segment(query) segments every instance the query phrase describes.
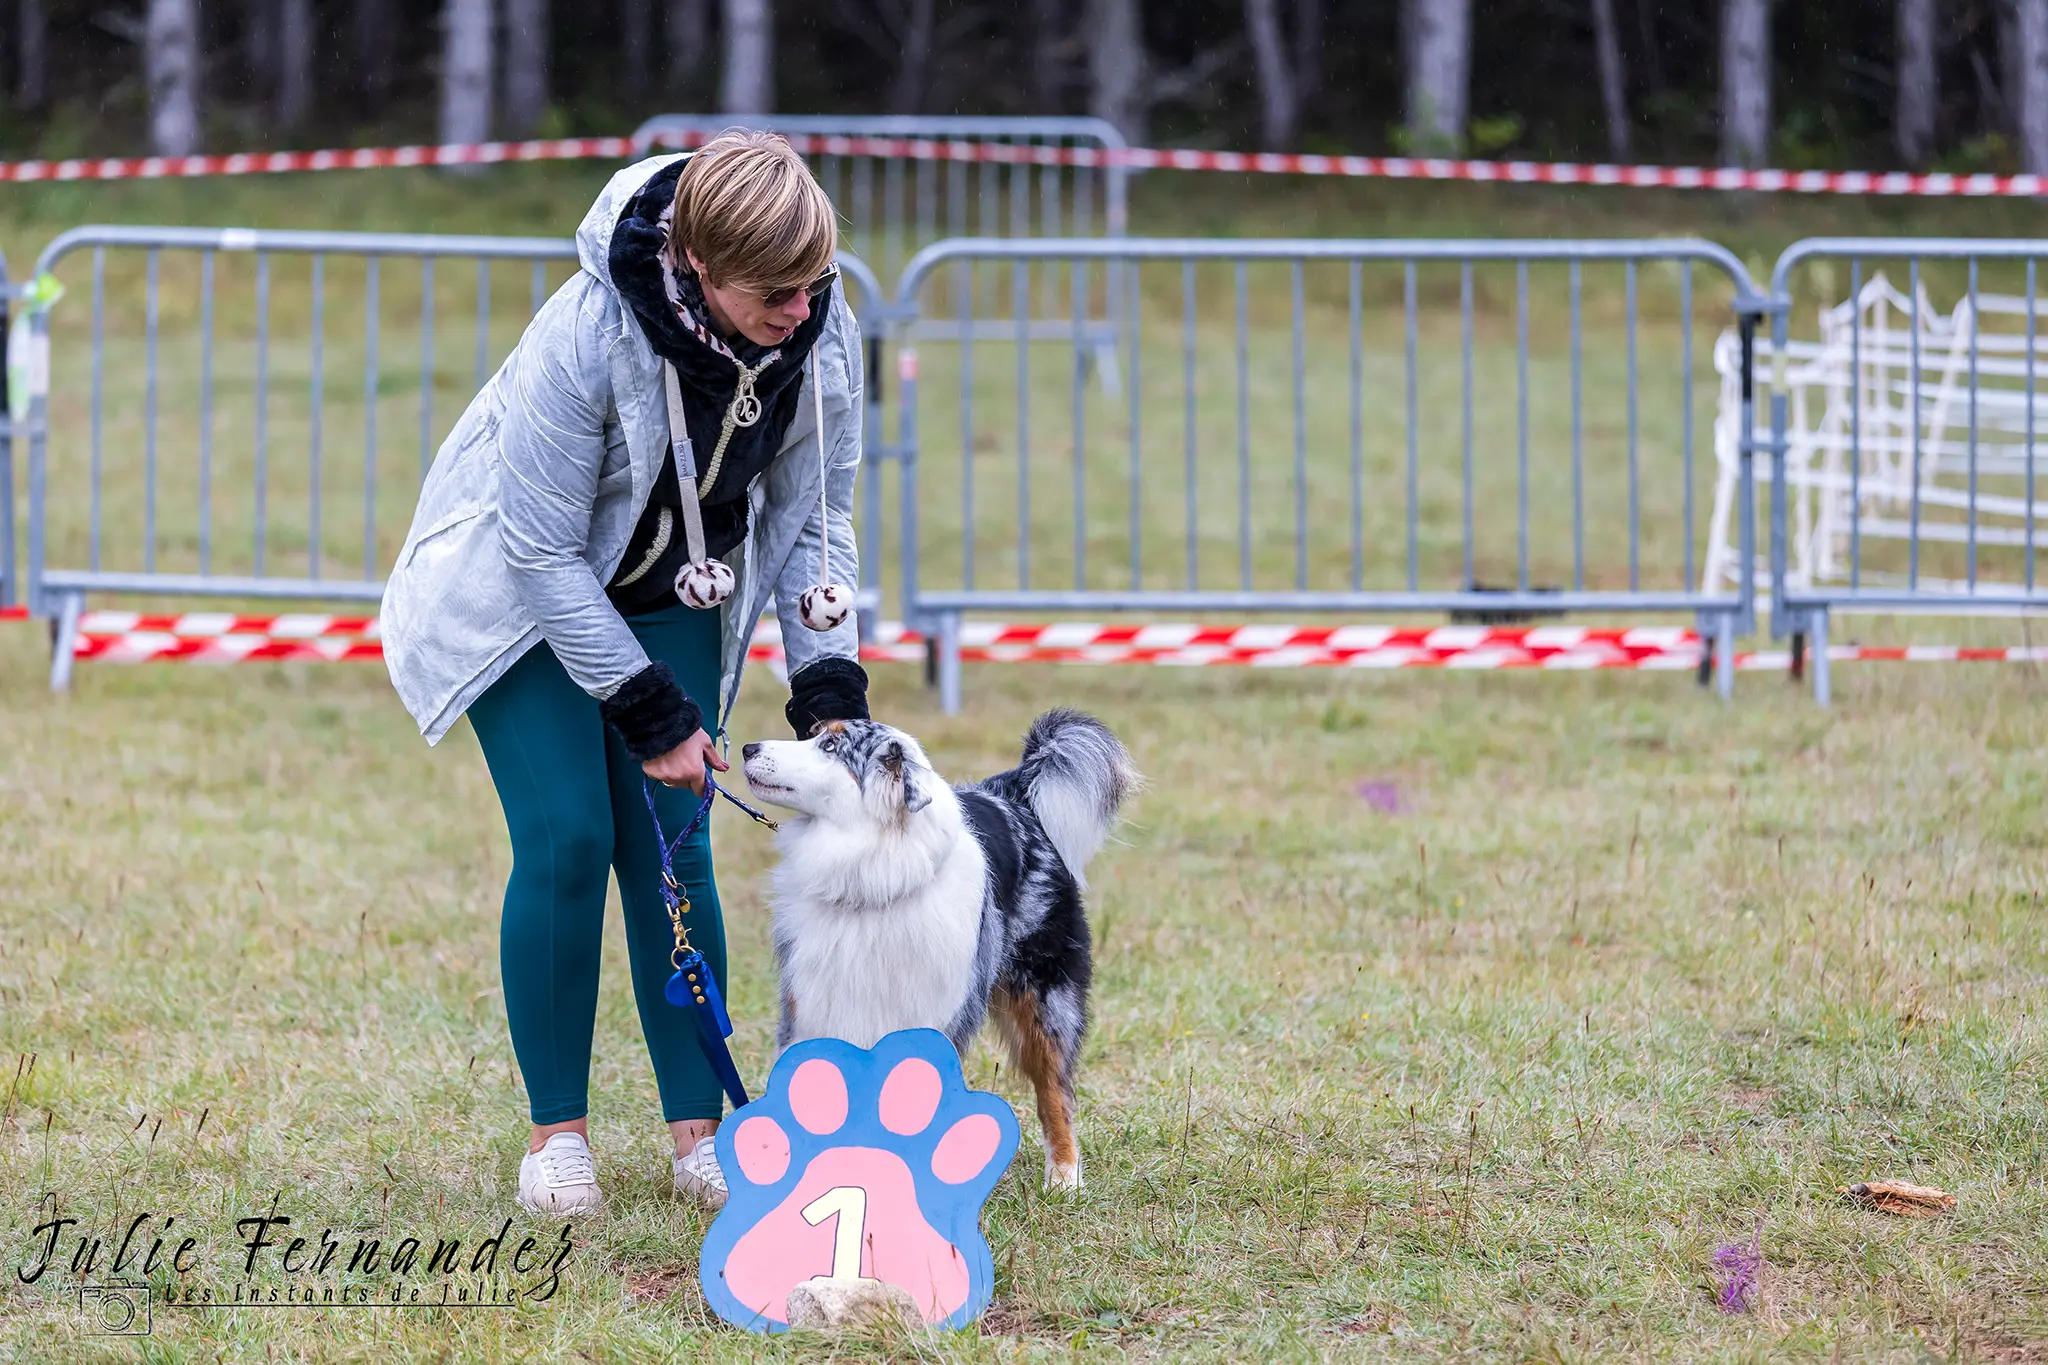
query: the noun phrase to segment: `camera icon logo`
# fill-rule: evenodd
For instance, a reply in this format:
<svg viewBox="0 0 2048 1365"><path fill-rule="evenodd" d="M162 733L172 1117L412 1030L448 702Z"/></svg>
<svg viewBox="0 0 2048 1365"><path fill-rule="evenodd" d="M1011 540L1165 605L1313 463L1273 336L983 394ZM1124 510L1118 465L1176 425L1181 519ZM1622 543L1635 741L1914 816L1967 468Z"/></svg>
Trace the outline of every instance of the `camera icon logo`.
<svg viewBox="0 0 2048 1365"><path fill-rule="evenodd" d="M91 1332L112 1335L147 1335L151 1333L150 1288L146 1282L127 1279L114 1279L102 1283L79 1286L79 1310L86 1316Z"/></svg>

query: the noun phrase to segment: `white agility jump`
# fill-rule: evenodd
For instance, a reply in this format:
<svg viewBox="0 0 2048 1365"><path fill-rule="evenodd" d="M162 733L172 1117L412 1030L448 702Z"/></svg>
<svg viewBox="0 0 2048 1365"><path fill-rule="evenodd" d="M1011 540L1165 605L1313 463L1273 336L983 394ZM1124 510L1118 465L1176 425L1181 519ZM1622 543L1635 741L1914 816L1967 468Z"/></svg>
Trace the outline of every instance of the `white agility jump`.
<svg viewBox="0 0 2048 1365"><path fill-rule="evenodd" d="M2048 340L2033 333L2035 310L2025 296L1990 293L1966 295L1944 314L1919 280L1909 296L1880 271L1861 284L1853 298L1819 310L1819 339L1790 341L1780 356L1764 338L1756 341L1759 382L1769 377L1788 402L1784 475L1789 492L1787 589L1907 584L1926 589L1986 591L2031 585L2034 548L2048 519L2048 502L2035 487L2033 455L2037 433L2048 434L2048 402L2036 391L2048 377ZM1731 329L1719 337L1713 354L1721 391L1715 430L1717 480L1702 589L1736 587L1742 578L1736 524L1740 499L1742 365L1737 334ZM1771 583L1767 547L1760 545L1754 570L1759 589ZM1757 478L1769 482L1770 463L1757 461Z"/></svg>

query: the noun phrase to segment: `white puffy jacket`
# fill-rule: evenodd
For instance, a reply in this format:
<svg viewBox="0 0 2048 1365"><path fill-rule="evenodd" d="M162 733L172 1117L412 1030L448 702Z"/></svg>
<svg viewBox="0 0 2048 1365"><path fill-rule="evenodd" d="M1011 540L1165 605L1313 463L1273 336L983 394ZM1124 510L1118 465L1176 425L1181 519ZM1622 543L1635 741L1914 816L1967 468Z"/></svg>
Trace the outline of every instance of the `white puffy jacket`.
<svg viewBox="0 0 2048 1365"><path fill-rule="evenodd" d="M619 171L598 198L576 232L581 268L539 311L508 358L460 417L429 470L409 534L386 585L381 618L387 668L400 697L430 742L438 742L468 706L529 648L545 638L577 685L602 700L650 664L645 652L605 594L667 453L669 436L660 361L609 277L608 251L616 221L643 183L676 158L662 155ZM747 538L727 558L738 583L723 612L720 697L696 698L714 735L735 701L752 634L772 595L778 604L789 670L794 673L821 656L858 657L853 619L828 632L811 632L795 616L798 597L817 580L820 545L829 535L831 574L840 582L859 581L852 514L854 480L862 448L862 354L858 325L837 289L826 326L815 344L827 436L825 514L821 520L818 455L811 397L805 393L774 460L751 486Z"/></svg>

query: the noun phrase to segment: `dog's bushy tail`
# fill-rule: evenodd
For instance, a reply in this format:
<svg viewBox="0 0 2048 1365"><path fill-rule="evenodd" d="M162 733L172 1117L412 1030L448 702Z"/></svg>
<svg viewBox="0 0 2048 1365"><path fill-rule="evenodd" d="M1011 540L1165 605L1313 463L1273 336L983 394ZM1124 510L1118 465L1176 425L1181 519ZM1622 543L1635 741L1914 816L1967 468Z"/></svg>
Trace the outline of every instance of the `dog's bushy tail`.
<svg viewBox="0 0 2048 1365"><path fill-rule="evenodd" d="M1072 875L1085 885L1085 866L1109 835L1123 802L1144 783L1125 747L1101 721L1077 711L1060 707L1040 715L1026 735L1018 771L1033 810Z"/></svg>

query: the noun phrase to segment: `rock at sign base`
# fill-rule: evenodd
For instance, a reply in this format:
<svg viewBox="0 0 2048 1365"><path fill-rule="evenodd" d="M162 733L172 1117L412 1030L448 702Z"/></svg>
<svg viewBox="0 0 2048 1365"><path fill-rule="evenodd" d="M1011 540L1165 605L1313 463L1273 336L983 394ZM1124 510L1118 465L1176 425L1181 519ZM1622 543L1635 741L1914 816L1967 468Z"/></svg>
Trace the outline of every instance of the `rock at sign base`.
<svg viewBox="0 0 2048 1365"><path fill-rule="evenodd" d="M923 1326L923 1318L909 1293L897 1285L870 1278L817 1276L796 1285L785 1296L791 1328L869 1327L892 1323L908 1327Z"/></svg>

